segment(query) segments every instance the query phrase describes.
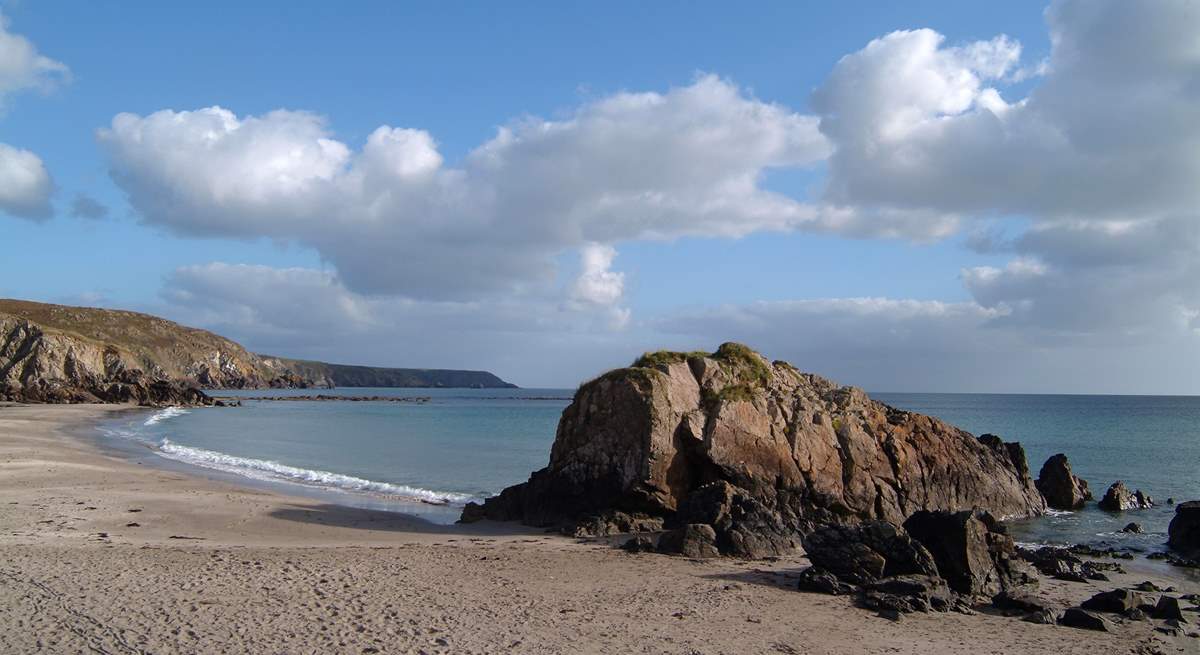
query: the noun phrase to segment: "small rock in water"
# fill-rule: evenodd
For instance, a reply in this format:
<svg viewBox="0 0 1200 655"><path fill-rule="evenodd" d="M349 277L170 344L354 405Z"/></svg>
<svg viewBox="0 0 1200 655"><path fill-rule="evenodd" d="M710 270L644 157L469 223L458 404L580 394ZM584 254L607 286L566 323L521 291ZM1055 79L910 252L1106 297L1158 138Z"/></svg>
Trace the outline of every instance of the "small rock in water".
<svg viewBox="0 0 1200 655"><path fill-rule="evenodd" d="M1141 525L1135 522L1131 522L1122 528L1122 532L1126 533L1139 534L1143 533L1143 529Z"/></svg>

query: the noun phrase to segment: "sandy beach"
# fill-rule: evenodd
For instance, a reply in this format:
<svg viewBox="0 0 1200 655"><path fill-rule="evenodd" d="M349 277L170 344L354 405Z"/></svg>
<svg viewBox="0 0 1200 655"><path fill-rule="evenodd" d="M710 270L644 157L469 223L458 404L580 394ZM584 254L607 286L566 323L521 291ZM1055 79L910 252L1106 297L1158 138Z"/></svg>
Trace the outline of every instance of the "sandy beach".
<svg viewBox="0 0 1200 655"><path fill-rule="evenodd" d="M774 561L702 560L624 552L603 541L582 541L510 525L436 526L408 516L342 507L140 464L103 452L79 434L121 406L3 406L0 416L0 652L209 653L527 653L599 652L610 653L1109 653L1196 652L1197 640L1155 634L1152 622L1119 621L1116 632L1107 634L1023 622L986 613L910 615L895 623L854 607L850 599L797 592L794 576L807 565L802 556ZM1095 585L1043 580L1042 594L1066 605L1077 603L1100 590L1149 580L1195 593L1200 587L1160 569L1136 570Z"/></svg>

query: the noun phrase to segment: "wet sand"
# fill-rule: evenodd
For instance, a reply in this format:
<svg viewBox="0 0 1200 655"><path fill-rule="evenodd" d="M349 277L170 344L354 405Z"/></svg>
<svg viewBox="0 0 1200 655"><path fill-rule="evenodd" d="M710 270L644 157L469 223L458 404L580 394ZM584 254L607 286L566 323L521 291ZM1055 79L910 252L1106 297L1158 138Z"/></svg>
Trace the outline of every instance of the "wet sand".
<svg viewBox="0 0 1200 655"><path fill-rule="evenodd" d="M1197 653L1200 640L1156 635L1151 622L1122 622L1109 634L1023 622L986 613L910 615L895 623L854 607L849 599L797 592L794 578L808 563L800 556L773 561L705 560L627 554L602 541L581 541L512 525L438 526L414 517L334 505L140 464L103 452L76 432L121 409L111 406L0 406L0 652L217 653L791 653ZM1115 576L1111 583L1085 584L1044 580L1042 594L1066 605L1105 589L1149 580L1195 592L1200 586L1156 569Z"/></svg>

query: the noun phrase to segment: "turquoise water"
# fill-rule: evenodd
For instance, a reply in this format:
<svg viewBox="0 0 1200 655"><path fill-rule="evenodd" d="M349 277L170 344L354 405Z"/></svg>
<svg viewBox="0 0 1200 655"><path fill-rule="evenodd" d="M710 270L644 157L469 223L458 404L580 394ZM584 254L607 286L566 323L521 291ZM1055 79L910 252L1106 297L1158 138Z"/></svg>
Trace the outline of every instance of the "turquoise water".
<svg viewBox="0 0 1200 655"><path fill-rule="evenodd" d="M269 401L246 401L242 408L173 409L127 415L102 426L108 444L136 445L152 459L205 468L211 473L355 505L421 514L437 522L452 522L465 502L492 494L546 465L558 418L573 391L561 389L345 389L322 393L431 398L426 403ZM1172 512L1164 501L1172 496L1178 501L1200 497L1200 397L1152 397L877 393L872 396L904 409L935 415L974 433L992 432L1024 444L1034 475L1049 455L1067 452L1077 473L1088 480L1097 497L1118 478L1153 495L1160 507L1112 516L1094 508L1013 524L1019 540L1034 542L1078 542L1150 549L1161 547ZM306 395L312 390L220 392L224 395ZM1119 528L1135 520L1148 531L1143 535L1124 535Z"/></svg>

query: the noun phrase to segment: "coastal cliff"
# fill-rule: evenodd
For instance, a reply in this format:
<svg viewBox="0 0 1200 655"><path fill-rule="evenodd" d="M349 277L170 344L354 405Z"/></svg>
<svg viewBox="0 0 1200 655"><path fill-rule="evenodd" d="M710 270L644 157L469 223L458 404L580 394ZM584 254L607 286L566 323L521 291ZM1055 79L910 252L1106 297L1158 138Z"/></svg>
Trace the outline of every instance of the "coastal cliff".
<svg viewBox="0 0 1200 655"><path fill-rule="evenodd" d="M878 519L898 524L919 510L959 511L982 507L1002 517L1042 514L1046 506L1030 475L1022 448L989 435L979 438L932 417L899 410L870 399L861 390L801 372L783 361L771 362L744 346L727 342L714 353L652 353L581 386L560 419L548 466L481 505L468 505L462 519L519 520L532 525L581 526L582 531L616 532L639 526L711 524L729 540L767 537L776 551L816 525Z"/></svg>
<svg viewBox="0 0 1200 655"><path fill-rule="evenodd" d="M375 386L511 386L488 372L351 367L257 355L233 341L204 330L187 327L159 317L128 311L75 307L0 299L0 400L47 403L128 402L151 405L179 404L189 405L214 403L199 389L297 388L320 386L367 386L355 383L361 380Z"/></svg>

